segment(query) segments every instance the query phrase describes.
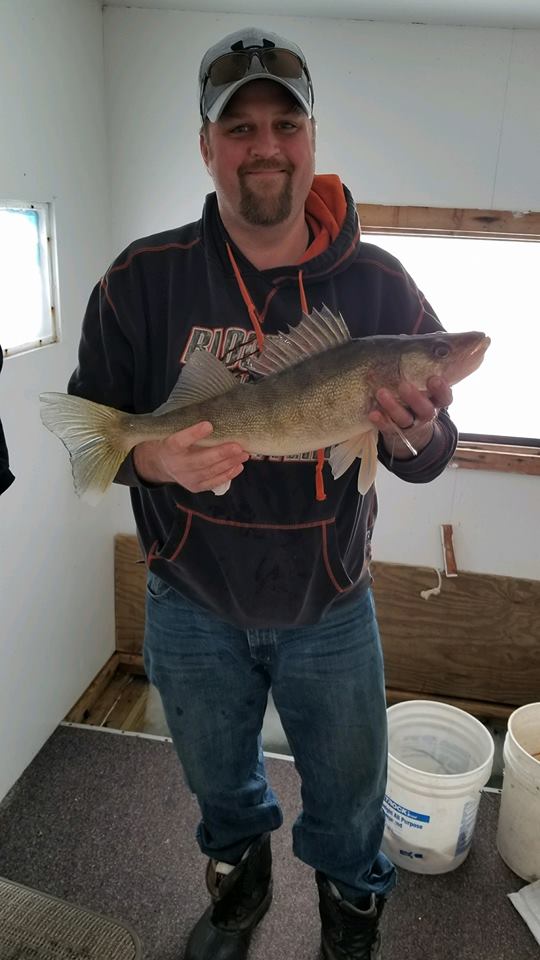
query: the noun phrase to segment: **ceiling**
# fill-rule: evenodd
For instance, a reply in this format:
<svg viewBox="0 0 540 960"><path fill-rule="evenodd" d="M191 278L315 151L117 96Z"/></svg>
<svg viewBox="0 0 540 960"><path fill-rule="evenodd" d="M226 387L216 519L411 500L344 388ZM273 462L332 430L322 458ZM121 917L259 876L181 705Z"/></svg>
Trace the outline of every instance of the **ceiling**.
<svg viewBox="0 0 540 960"><path fill-rule="evenodd" d="M104 7L131 7L153 9L174 9L213 13L242 13L263 21L266 15L321 17L336 19L390 21L396 22L512 28L540 29L540 0L331 0L274 0L270 6L267 0L191 0L105 0Z"/></svg>

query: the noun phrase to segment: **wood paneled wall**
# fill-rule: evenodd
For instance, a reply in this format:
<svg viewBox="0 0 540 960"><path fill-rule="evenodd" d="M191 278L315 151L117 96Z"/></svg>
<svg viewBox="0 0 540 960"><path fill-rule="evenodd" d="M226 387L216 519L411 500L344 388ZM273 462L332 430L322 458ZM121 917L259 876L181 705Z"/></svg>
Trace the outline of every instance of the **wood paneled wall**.
<svg viewBox="0 0 540 960"><path fill-rule="evenodd" d="M434 571L428 568L376 562L373 566L374 592L384 652L388 702L414 697L446 700L481 716L506 716L518 705L540 699L540 581L460 572L457 577L443 578L441 593L424 600L419 593L436 585ZM118 534L115 539L116 645L120 660L140 672L142 665L146 569L136 536Z"/></svg>

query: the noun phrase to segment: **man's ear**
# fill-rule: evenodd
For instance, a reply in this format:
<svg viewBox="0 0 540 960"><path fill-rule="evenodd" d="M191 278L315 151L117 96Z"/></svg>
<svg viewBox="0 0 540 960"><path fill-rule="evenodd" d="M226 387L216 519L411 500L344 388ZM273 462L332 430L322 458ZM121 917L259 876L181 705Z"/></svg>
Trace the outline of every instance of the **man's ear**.
<svg viewBox="0 0 540 960"><path fill-rule="evenodd" d="M200 149L202 157L206 167L208 167L209 161L209 147L205 132L200 132Z"/></svg>

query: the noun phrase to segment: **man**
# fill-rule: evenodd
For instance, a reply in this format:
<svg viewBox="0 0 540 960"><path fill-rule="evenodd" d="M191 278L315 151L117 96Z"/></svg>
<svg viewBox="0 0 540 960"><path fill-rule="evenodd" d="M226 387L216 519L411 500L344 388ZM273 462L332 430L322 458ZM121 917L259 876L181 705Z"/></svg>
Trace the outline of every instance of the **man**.
<svg viewBox="0 0 540 960"><path fill-rule="evenodd" d="M272 892L270 834L283 823L279 803L266 780L260 735L270 685L302 782L303 810L293 828L295 854L314 869L319 892L323 955L329 960L373 960L380 955L379 916L394 882L394 868L380 851L387 752L383 665L370 588L369 546L377 508L373 487L363 498L357 492L357 464L334 481L321 451L288 459L251 458L234 442L203 450L196 443L213 429L202 422L163 441L139 443L120 470L116 480L129 485L139 535L148 563L145 663L148 677L159 688L173 741L202 815L196 838L206 857L210 905L190 935L185 960L239 960L246 957L252 932L270 904ZM423 332L441 329L431 309L399 262L379 248L361 242L353 198L336 176L315 176L315 129L312 84L303 52L293 42L251 27L224 38L204 55L200 69L201 153L214 185L199 222L137 241L116 260L92 294L83 326L78 367L68 387L71 392L135 413L153 411L167 398L182 364L198 346L213 351L245 379L245 354L262 345L265 336L298 324L303 315L324 304L343 317L353 336ZM446 382L433 378L427 395L403 382L398 398L380 389L371 418L380 429L379 460L397 475L412 482L430 481L441 472L455 449L456 432L445 411L452 398Z"/></svg>

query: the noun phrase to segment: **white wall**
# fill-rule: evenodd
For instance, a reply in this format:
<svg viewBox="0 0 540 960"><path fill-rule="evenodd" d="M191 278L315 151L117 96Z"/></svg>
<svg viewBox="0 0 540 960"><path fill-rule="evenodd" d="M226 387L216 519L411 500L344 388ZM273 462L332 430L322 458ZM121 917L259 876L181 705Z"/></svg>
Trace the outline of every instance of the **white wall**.
<svg viewBox="0 0 540 960"><path fill-rule="evenodd" d="M63 446L40 425L37 395L43 390L63 390L75 362L81 320L91 288L113 256L132 238L199 217L203 195L212 188L198 155L196 77L201 52L225 32L260 18L106 8L103 17L99 0L2 0L0 7L0 197L54 201L60 287L61 343L7 360L0 376L0 407L16 481L0 499L0 798L4 795L114 649L112 537L116 531L134 529L125 490L114 489L97 509L76 500ZM371 202L540 209L539 152L540 32L405 26L265 17L265 24L299 41L308 55L315 80L319 126L318 170L339 172L359 200ZM380 559L440 565L438 523L454 522L459 565L464 569L538 577L538 481L532 478L450 470L428 487L408 487L381 471L379 482L382 503L375 548Z"/></svg>
<svg viewBox="0 0 540 960"><path fill-rule="evenodd" d="M338 172L360 202L530 210L540 210L540 31L404 25L361 22L108 8L104 9L106 80L112 172L113 243L116 253L133 238L198 218L204 194L213 188L198 154L197 70L202 52L222 35L248 23L262 24L299 42L307 56L314 79L318 125L318 172ZM439 524L454 523L458 566L464 570L540 578L538 478L450 469L429 486L406 485L381 469L378 482L381 506L374 544L376 559L442 567ZM118 521L125 530L133 527L127 506Z"/></svg>
<svg viewBox="0 0 540 960"><path fill-rule="evenodd" d="M114 650L112 537L114 529L112 500L99 511L81 505L73 493L67 455L61 443L40 425L38 395L43 390L64 390L76 360L81 320L91 288L111 258L104 100L102 12L97 0L4 0L0 6L0 113L1 117L0 198L54 202L60 293L61 343L5 360L0 380L0 410L16 480L0 500L0 798L7 791Z"/></svg>

